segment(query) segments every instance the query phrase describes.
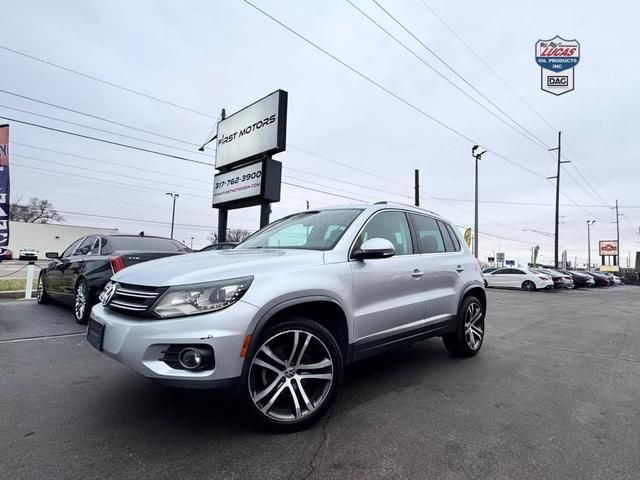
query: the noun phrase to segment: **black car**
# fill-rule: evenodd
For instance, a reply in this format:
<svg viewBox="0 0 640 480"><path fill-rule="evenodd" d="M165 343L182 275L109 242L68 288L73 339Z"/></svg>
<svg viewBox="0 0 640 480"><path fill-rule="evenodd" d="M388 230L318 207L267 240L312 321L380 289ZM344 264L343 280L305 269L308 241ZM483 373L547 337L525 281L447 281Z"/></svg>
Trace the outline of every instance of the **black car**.
<svg viewBox="0 0 640 480"><path fill-rule="evenodd" d="M591 275L595 282L596 287L597 286L608 286L612 285L612 281L609 277L609 276L601 272L597 271L591 271L590 270L589 275Z"/></svg>
<svg viewBox="0 0 640 480"><path fill-rule="evenodd" d="M57 252L47 252L46 257L55 260L41 270L38 282L37 301L41 304L47 303L53 300L73 306L76 321L81 324L87 323L93 305L98 302L98 296L113 274L131 265L168 256L187 253L192 251L178 241L160 237L125 235L94 235L80 238L71 245L61 254Z"/></svg>
<svg viewBox="0 0 640 480"><path fill-rule="evenodd" d="M584 272L561 270L560 272L567 275L571 276L574 282L576 288L587 287L594 287L596 286L594 278L590 275Z"/></svg>
<svg viewBox="0 0 640 480"><path fill-rule="evenodd" d="M220 243L215 243L204 247L197 251L201 252L214 250L231 249L238 245L238 242L218 242Z"/></svg>

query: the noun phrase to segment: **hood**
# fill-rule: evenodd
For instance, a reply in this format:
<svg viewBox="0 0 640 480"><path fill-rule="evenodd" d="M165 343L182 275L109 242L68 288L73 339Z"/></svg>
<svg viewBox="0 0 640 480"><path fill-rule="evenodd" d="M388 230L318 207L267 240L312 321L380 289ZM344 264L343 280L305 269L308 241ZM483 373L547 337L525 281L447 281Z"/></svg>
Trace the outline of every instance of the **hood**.
<svg viewBox="0 0 640 480"><path fill-rule="evenodd" d="M190 284L233 278L264 273L270 273L308 266L324 264L324 252L319 251L288 249L230 249L226 250L210 251L173 256L134 265L123 270L114 275L113 280L124 283L157 287Z"/></svg>

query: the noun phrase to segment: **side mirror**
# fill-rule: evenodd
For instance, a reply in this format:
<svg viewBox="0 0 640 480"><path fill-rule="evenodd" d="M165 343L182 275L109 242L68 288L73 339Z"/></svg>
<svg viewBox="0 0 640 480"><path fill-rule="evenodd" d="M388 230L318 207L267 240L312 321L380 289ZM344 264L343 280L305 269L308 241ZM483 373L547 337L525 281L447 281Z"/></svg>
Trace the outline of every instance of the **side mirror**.
<svg viewBox="0 0 640 480"><path fill-rule="evenodd" d="M381 238L373 238L364 242L358 250L355 250L352 254L352 258L361 260L370 259L378 259L392 257L395 253L395 249L393 245L389 240Z"/></svg>
<svg viewBox="0 0 640 480"><path fill-rule="evenodd" d="M57 252L46 252L45 254L46 258L54 259L58 259L59 257L59 253Z"/></svg>

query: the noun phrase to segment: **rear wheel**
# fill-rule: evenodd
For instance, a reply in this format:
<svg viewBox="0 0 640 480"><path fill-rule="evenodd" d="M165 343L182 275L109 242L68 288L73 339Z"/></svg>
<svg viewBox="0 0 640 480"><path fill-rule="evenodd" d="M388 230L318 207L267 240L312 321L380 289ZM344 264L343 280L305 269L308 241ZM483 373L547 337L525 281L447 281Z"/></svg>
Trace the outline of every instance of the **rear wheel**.
<svg viewBox="0 0 640 480"><path fill-rule="evenodd" d="M534 282L527 280L522 285L522 289L528 291L534 291L536 290L536 286Z"/></svg>
<svg viewBox="0 0 640 480"><path fill-rule="evenodd" d="M458 314L456 331L443 336L443 341L446 348L456 356L469 357L476 355L482 346L485 328L484 323L485 314L483 306L479 299L473 296L467 296L463 301L460 307Z"/></svg>
<svg viewBox="0 0 640 480"><path fill-rule="evenodd" d="M85 278L81 278L76 285L74 303L74 315L77 323L81 324L85 324L88 322L91 311L90 291L88 283Z"/></svg>
<svg viewBox="0 0 640 480"><path fill-rule="evenodd" d="M292 431L304 429L322 417L334 401L342 380L343 368L343 361L339 346L331 333L317 322L303 318L295 318L272 327L259 338L258 343L250 359L250 366L243 391L243 395L249 414L263 426L272 430L285 431Z"/></svg>
<svg viewBox="0 0 640 480"><path fill-rule="evenodd" d="M38 304L46 304L51 302L51 299L46 292L44 282L44 273L40 273L38 280L37 289L37 300Z"/></svg>

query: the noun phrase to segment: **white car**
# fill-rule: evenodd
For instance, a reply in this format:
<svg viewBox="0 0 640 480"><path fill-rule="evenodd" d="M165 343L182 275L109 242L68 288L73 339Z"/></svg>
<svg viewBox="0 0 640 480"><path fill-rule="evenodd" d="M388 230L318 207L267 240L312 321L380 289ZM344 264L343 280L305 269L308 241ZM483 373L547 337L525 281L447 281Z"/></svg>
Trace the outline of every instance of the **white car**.
<svg viewBox="0 0 640 480"><path fill-rule="evenodd" d="M554 283L551 277L545 274L537 273L525 268L510 268L503 268L484 274L486 286L491 287L516 288L531 291L539 289L553 289Z"/></svg>
<svg viewBox="0 0 640 480"><path fill-rule="evenodd" d="M34 261L38 259L38 250L36 250L32 248L24 248L20 250L19 251L19 260L34 260Z"/></svg>

